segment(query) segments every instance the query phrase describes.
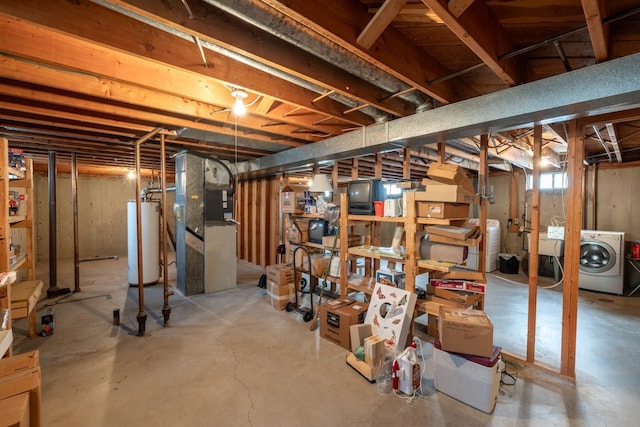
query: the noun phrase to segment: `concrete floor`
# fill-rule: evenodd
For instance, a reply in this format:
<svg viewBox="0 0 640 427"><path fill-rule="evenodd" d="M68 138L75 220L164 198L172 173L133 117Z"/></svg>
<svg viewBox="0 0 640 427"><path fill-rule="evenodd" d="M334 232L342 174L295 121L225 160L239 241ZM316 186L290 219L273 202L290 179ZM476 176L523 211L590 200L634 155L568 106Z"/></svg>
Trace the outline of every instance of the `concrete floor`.
<svg viewBox="0 0 640 427"><path fill-rule="evenodd" d="M603 426L636 425L634 409L640 399L640 309L640 298L622 298L590 293L581 294L576 385L536 369L519 366L516 385L502 385L495 410L490 416L434 390L429 337L422 334L424 365L422 384L424 396L410 403L391 394L384 394L345 364L345 350L311 332L299 315L276 310L266 303L264 290L255 287L262 270L245 262L238 263L238 289L185 298L178 293L171 297L171 327L162 326L162 287L158 285L145 288L146 336L137 338L138 289L127 286L127 260L86 262L81 265L81 293L39 302L38 321L47 305L55 308L55 335L26 339L26 320L14 322L15 353L39 349L42 369L42 426L412 426L416 425L447 426ZM495 341L504 346L517 346L526 339L522 331L522 313L526 313L526 288L489 276L491 289L487 296L487 308L496 326ZM550 360L559 359L559 295L556 290L544 290L539 307L548 307L553 319L539 321L540 355ZM73 287L71 262L59 263L58 285ZM121 309L121 326L112 326L112 310ZM174 284L175 271L172 265L169 277ZM47 271L38 273L44 280Z"/></svg>

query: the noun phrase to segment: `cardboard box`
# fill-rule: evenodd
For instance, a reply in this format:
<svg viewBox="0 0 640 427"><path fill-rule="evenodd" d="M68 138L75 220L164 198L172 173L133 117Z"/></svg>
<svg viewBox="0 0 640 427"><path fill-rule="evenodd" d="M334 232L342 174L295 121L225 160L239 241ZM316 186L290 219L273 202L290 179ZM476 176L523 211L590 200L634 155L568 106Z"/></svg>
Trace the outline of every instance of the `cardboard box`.
<svg viewBox="0 0 640 427"><path fill-rule="evenodd" d="M335 304L331 305L326 303L320 306L320 336L348 350L350 347L350 326L354 324L363 323L368 306L366 303L351 301L347 305Z"/></svg>
<svg viewBox="0 0 640 427"><path fill-rule="evenodd" d="M438 162L434 162L428 167L427 176L431 179L446 184L451 184L460 186L465 190L471 193L475 193L475 189L464 171L464 169L457 165L451 164L445 164Z"/></svg>
<svg viewBox="0 0 640 427"><path fill-rule="evenodd" d="M468 307L472 306L476 304L482 300L482 295L468 291L461 291L451 290L444 288L427 285L427 293L436 297L459 304L462 307Z"/></svg>
<svg viewBox="0 0 640 427"><path fill-rule="evenodd" d="M417 202L417 216L427 218L468 218L469 214L469 204L463 204L440 202Z"/></svg>
<svg viewBox="0 0 640 427"><path fill-rule="evenodd" d="M348 238L348 244L347 242L348 247L359 246L363 244L363 236L357 235L350 235ZM324 236L322 244L326 248L332 248L334 244L334 236ZM340 250L341 239L338 237L336 241L335 246L336 250Z"/></svg>
<svg viewBox="0 0 640 427"><path fill-rule="evenodd" d="M289 242L294 243L303 243L308 241L308 236L309 220L297 220L293 221L289 219L285 220L286 233L286 237Z"/></svg>
<svg viewBox="0 0 640 427"><path fill-rule="evenodd" d="M310 256L311 264L311 275L319 277L324 277L332 257L319 254Z"/></svg>
<svg viewBox="0 0 640 427"><path fill-rule="evenodd" d="M428 225L425 230L431 235L438 235L460 240L465 240L470 237L475 235L478 231L478 226L474 224L469 222L465 222L459 226L447 225Z"/></svg>
<svg viewBox="0 0 640 427"><path fill-rule="evenodd" d="M471 204L478 204L480 201L480 196L468 191L457 185L444 184L430 180L426 180L426 187L424 191L415 191L415 201L442 202L462 203Z"/></svg>
<svg viewBox="0 0 640 427"><path fill-rule="evenodd" d="M385 343L384 339L376 335L372 335L364 338L365 358L365 363L373 367L377 366L386 354Z"/></svg>
<svg viewBox="0 0 640 427"><path fill-rule="evenodd" d="M284 213L289 213L300 214L304 213L304 206L305 202L304 197L304 193L300 192L281 192L281 211Z"/></svg>
<svg viewBox="0 0 640 427"><path fill-rule="evenodd" d="M420 242L420 246L415 248L419 251L419 259L425 259L434 260L442 262L450 262L458 264L465 262L468 254L468 249L466 246L452 245L444 243L436 243L426 239L424 239Z"/></svg>
<svg viewBox="0 0 640 427"><path fill-rule="evenodd" d="M290 283L282 285L276 283L272 281L267 281L267 300L270 305L279 310L284 310L289 302L295 299L295 290L294 283Z"/></svg>
<svg viewBox="0 0 640 427"><path fill-rule="evenodd" d="M430 279L429 284L434 287L454 290L463 291L473 292L475 293L484 294L486 290L486 285L482 283L469 281L465 280L451 279Z"/></svg>
<svg viewBox="0 0 640 427"><path fill-rule="evenodd" d="M486 413L492 413L497 400L500 382L500 372L497 366L500 361L500 347L495 347L491 356L486 358L454 354L441 350L441 341L437 340L434 342L432 363L435 389L448 395L466 404Z"/></svg>
<svg viewBox="0 0 640 427"><path fill-rule="evenodd" d="M267 280L275 283L281 285L289 283L294 281L294 272L292 264L274 264L266 267Z"/></svg>
<svg viewBox="0 0 640 427"><path fill-rule="evenodd" d="M488 316L483 311L475 310L461 309L444 306L440 306L438 326L439 338L442 345L442 349L448 352L453 352L486 357L491 357L494 351L493 340L493 326Z"/></svg>
<svg viewBox="0 0 640 427"><path fill-rule="evenodd" d="M385 285L393 286L400 289L405 289L406 272L387 269L380 269L376 271L376 282Z"/></svg>
<svg viewBox="0 0 640 427"><path fill-rule="evenodd" d="M351 351L347 353L346 363L349 365L366 379L370 382L374 382L377 371L377 367L371 366L356 357L354 353L359 346L364 345L364 340L372 335L372 326L367 323L350 325L350 338L351 346L350 344Z"/></svg>

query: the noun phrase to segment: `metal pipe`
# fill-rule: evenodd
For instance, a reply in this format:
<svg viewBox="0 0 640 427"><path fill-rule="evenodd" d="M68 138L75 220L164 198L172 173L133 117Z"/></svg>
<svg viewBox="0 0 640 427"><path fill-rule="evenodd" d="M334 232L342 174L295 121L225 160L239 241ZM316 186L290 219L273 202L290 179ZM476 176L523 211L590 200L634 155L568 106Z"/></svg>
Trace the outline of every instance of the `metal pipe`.
<svg viewBox="0 0 640 427"><path fill-rule="evenodd" d="M74 151L71 158L71 182L72 198L73 220L74 259L74 292L81 292L79 272L80 268L79 251L79 236L78 213L78 202L77 195L78 197L77 184L78 177L77 162L77 156Z"/></svg>
<svg viewBox="0 0 640 427"><path fill-rule="evenodd" d="M57 290L57 238L56 195L56 179L57 175L56 168L56 151L49 151L48 166L48 183L49 205L49 290Z"/></svg>
<svg viewBox="0 0 640 427"><path fill-rule="evenodd" d="M146 187L148 188L143 188L141 191L140 196L142 199L146 199L146 195L149 194L156 193L160 193L162 192L162 188L155 188ZM175 191L176 187L172 186L173 187L168 187L167 186L166 191Z"/></svg>
<svg viewBox="0 0 640 427"><path fill-rule="evenodd" d="M136 318L138 322L138 336L144 336L146 325L147 315L144 309L144 294L143 271L142 248L142 231L141 208L141 201L140 197L136 197L136 217L137 239L137 256L138 278L138 287L139 311ZM136 141L135 146L135 158L136 180L136 195L140 194L141 187L140 168L140 145L155 135L163 129L161 128L156 128Z"/></svg>
<svg viewBox="0 0 640 427"><path fill-rule="evenodd" d="M162 220L163 264L163 289L164 301L162 311L165 327L169 325L171 309L169 302L168 275L168 244L167 240L168 232L168 227L166 214L167 212L167 199L166 195L167 191L166 182L166 164L165 141L165 136L161 135L160 147L161 163L161 186ZM173 189L175 192L175 185Z"/></svg>
<svg viewBox="0 0 640 427"><path fill-rule="evenodd" d="M111 259L118 260L119 258L120 257L116 255L114 256L98 256L90 258L85 258L79 259L79 262L87 262L94 261Z"/></svg>

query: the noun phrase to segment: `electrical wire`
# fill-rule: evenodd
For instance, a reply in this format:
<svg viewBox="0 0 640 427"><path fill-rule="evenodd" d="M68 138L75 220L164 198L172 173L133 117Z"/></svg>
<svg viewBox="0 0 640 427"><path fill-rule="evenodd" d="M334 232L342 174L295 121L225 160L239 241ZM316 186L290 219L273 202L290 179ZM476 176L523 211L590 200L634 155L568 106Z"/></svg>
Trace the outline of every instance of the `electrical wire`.
<svg viewBox="0 0 640 427"><path fill-rule="evenodd" d="M500 382L502 385L511 386L516 384L518 376L519 371L517 367L512 363L504 360L500 360L502 365L500 370L499 368L500 376ZM515 370L510 373L507 369L507 365L511 366Z"/></svg>

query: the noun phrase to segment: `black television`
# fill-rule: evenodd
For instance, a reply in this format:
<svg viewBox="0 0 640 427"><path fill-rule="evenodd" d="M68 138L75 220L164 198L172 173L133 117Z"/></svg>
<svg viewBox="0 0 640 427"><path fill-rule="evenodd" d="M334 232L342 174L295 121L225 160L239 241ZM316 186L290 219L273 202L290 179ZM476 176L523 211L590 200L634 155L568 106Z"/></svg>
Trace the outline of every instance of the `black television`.
<svg viewBox="0 0 640 427"><path fill-rule="evenodd" d="M372 215L375 213L373 201L385 201L386 193L383 183L380 179L368 179L366 180L349 181L347 189L348 193L348 210L349 214L364 215Z"/></svg>

